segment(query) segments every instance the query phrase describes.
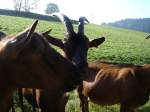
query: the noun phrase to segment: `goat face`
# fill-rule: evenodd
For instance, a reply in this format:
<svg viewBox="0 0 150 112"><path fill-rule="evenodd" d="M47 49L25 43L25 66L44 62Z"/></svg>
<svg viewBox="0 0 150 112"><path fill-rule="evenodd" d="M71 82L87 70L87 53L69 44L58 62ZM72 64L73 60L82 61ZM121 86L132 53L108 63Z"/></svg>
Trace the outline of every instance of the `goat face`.
<svg viewBox="0 0 150 112"><path fill-rule="evenodd" d="M69 61L63 57L58 53L51 47L50 47L48 42L43 36L39 34L34 32L35 29L37 24L37 20L32 26L32 27L21 33L17 36L8 42L2 50L0 55L3 60L7 60L11 72L12 72L13 76L11 77L11 81L14 85L15 87L17 86L24 87L28 87L45 88L54 90L60 88L58 89L66 87L65 88L66 91L69 91L73 89L77 86L81 84L81 80L80 75L77 68ZM78 75L78 77L75 76Z"/></svg>
<svg viewBox="0 0 150 112"><path fill-rule="evenodd" d="M71 37L70 39L70 37L65 39L64 44L64 50L65 54L64 54L66 58L72 61L79 69L81 73L86 73L87 69L86 71L87 65L87 53L89 45L88 46L89 40L87 38L86 39L84 35L75 34L75 32Z"/></svg>
<svg viewBox="0 0 150 112"><path fill-rule="evenodd" d="M65 57L73 62L79 69L81 73L86 74L87 70L87 56L88 48L92 47L96 47L102 43L105 39L104 37L100 38L90 41L89 40L84 34L84 21L89 21L84 17L80 17L79 22L78 29L78 33L75 33L73 27L73 26L69 18L65 15L59 13L55 13L56 16L64 23L66 31L66 36L63 42L61 40L54 38L50 36L48 36L48 32L43 33L43 34L51 43L56 45L62 49L63 49Z"/></svg>

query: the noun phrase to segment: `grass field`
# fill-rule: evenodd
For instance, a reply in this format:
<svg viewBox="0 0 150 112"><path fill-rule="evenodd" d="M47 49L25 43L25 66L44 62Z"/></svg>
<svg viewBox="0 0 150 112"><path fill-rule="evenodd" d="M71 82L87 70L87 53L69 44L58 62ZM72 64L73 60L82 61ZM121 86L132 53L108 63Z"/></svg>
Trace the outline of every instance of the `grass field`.
<svg viewBox="0 0 150 112"><path fill-rule="evenodd" d="M103 36L106 37L106 41L98 48L97 49L93 48L89 50L88 57L89 60L103 60L112 62L127 63L139 64L150 63L150 40L145 40L146 33L135 31L117 28L110 27L106 26L102 26L90 24L87 24L85 28L85 34L91 39L92 39ZM0 16L0 31L3 31L8 34L16 34L16 33L21 31L27 27L27 26L31 25L34 20L16 17L2 16ZM45 31L51 28L53 29L52 34L52 35L60 38L64 38L63 37L65 33L63 25L61 23L55 22L40 21L39 25L37 29L40 32ZM76 92L72 92L70 99L67 105L66 110L68 112L78 112L80 111L79 106L79 100L77 96ZM90 103L90 112L118 112L119 108L118 109L118 105L110 106L103 106L105 107L95 105L95 104ZM150 102L145 105L137 110L137 112L146 112L150 111ZM27 112L29 112L30 108L27 104ZM18 112L19 112L20 108L17 108ZM18 98L14 95L15 99L17 99ZM76 24L75 26L75 30L77 28Z"/></svg>

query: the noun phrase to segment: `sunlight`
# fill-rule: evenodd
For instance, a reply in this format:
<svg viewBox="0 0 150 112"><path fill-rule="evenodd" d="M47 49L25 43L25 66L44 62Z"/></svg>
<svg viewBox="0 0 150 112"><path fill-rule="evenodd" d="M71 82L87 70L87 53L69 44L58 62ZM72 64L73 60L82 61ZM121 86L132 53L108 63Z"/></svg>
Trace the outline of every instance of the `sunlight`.
<svg viewBox="0 0 150 112"><path fill-rule="evenodd" d="M148 4L150 4L150 1L148 0L138 0L138 3L137 0L96 0L39 0L36 9L32 10L32 12L43 14L45 14L46 5L49 3L54 3L58 5L60 12L64 13L65 14L72 19L74 19L79 20L77 19L81 16L84 16L88 18L88 19L91 23L95 23L99 24L103 22L107 22L105 23L111 22L122 19L127 18L138 18L149 17L149 12L150 8ZM5 9L14 9L13 6L13 0L0 0L1 4L0 3L0 8Z"/></svg>

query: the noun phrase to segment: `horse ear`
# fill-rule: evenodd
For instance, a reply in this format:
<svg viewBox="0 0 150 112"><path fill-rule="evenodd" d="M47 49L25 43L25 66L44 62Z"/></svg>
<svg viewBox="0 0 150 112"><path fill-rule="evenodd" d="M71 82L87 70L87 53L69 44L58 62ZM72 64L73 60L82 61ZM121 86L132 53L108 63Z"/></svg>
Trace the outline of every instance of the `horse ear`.
<svg viewBox="0 0 150 112"><path fill-rule="evenodd" d="M31 27L18 34L17 36L8 42L5 48L4 54L7 56L12 57L10 56L15 57L21 52L19 51L23 51L22 50L27 44L28 42L29 44L29 40L30 41L33 34L36 28L38 21L37 19L31 26Z"/></svg>
<svg viewBox="0 0 150 112"><path fill-rule="evenodd" d="M105 37L100 37L102 38L95 39L90 41L89 45L89 49L91 47L97 47L105 41Z"/></svg>

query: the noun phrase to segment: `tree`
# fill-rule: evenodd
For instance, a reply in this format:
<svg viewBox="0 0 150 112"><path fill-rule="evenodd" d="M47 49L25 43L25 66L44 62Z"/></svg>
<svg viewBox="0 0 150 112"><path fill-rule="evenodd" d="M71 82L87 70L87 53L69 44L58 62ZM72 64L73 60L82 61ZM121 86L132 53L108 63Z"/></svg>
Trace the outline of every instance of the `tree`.
<svg viewBox="0 0 150 112"><path fill-rule="evenodd" d="M58 5L53 3L49 3L49 5L48 3L45 11L46 14L51 14L55 12L59 12L59 10Z"/></svg>
<svg viewBox="0 0 150 112"><path fill-rule="evenodd" d="M22 0L13 0L14 4L14 8L16 11L20 11L22 7Z"/></svg>
<svg viewBox="0 0 150 112"><path fill-rule="evenodd" d="M14 8L15 10L20 11L22 10L26 12L31 12L29 11L33 9L36 8L37 4L37 2L40 0L13 0L14 4Z"/></svg>
<svg viewBox="0 0 150 112"><path fill-rule="evenodd" d="M24 0L24 6L22 7L25 12L30 12L30 10L35 9L37 5L37 2L40 0Z"/></svg>

